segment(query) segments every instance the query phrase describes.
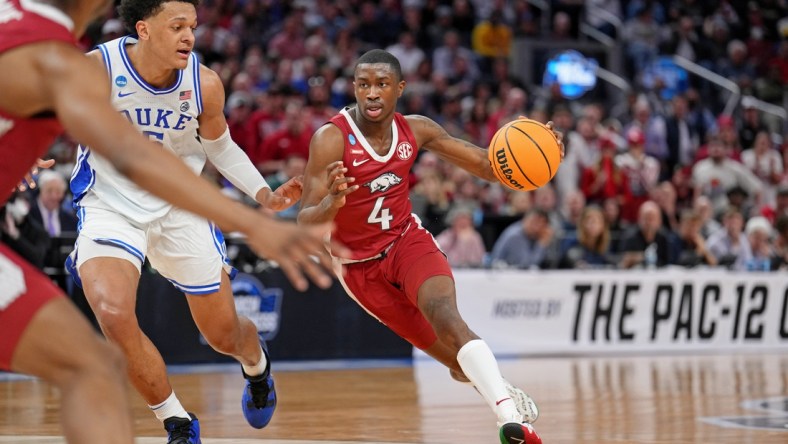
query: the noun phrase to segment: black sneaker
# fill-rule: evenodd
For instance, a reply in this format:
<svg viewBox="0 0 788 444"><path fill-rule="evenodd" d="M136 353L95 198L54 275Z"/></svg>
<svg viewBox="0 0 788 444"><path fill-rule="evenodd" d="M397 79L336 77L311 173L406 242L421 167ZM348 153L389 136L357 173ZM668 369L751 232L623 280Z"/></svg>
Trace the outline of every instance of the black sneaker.
<svg viewBox="0 0 788 444"><path fill-rule="evenodd" d="M178 417L172 417L165 419L164 424L165 429L168 433L168 439L167 444L201 444L200 435L200 428L198 419L194 414L189 413L191 420Z"/></svg>

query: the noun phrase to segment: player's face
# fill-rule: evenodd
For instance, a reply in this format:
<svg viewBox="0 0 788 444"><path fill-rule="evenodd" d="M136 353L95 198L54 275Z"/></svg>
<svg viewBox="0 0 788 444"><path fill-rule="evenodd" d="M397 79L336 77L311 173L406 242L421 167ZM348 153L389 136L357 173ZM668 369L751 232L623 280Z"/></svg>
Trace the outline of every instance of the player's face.
<svg viewBox="0 0 788 444"><path fill-rule="evenodd" d="M194 31L197 25L197 18L195 6L187 2L171 1L163 4L161 10L156 14L144 20L146 33L140 33L140 38L147 37L152 44L148 46L164 64L175 69L185 69L195 41Z"/></svg>
<svg viewBox="0 0 788 444"><path fill-rule="evenodd" d="M379 122L391 118L396 108L396 104L404 89L405 82L400 80L389 64L380 63L361 64L356 68L354 82L355 97L357 102L360 118L374 122Z"/></svg>

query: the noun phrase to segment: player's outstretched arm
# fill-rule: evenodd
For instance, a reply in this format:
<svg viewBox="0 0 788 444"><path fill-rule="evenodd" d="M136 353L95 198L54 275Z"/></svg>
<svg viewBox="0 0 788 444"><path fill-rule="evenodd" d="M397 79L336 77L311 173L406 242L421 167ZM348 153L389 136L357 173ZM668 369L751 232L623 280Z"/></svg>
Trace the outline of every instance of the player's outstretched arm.
<svg viewBox="0 0 788 444"><path fill-rule="evenodd" d="M198 118L201 142L207 156L221 174L239 189L265 207L275 211L287 209L301 198L301 180L293 178L274 192L243 150L232 140L224 114L225 96L224 87L218 75L207 67L200 65L200 77L203 111Z"/></svg>
<svg viewBox="0 0 788 444"><path fill-rule="evenodd" d="M418 115L410 115L406 117L420 147L432 151L441 158L485 180L495 182L497 179L489 162L486 149L477 146L469 142L451 136L442 127L432 120L426 117Z"/></svg>
<svg viewBox="0 0 788 444"><path fill-rule="evenodd" d="M306 167L303 181L304 185L301 209L298 215L298 223L303 224L314 224L332 221L339 210L346 202L345 196L358 189L359 185L352 185L355 179L344 175L347 171L342 162L344 143L341 131L333 124L323 125L313 136L310 145L310 152Z"/></svg>
<svg viewBox="0 0 788 444"><path fill-rule="evenodd" d="M328 224L307 230L300 229L295 224L276 221L222 195L217 188L194 174L173 154L147 139L133 128L111 105L109 99L109 83L104 70L75 49L60 43L36 45L35 62L40 80L36 82L50 100L48 108L54 110L68 132L78 140L105 157L121 172L143 188L176 205L210 219L226 230L239 231L247 235L247 242L256 253L278 262L296 288L303 290L308 286L304 274L323 287L331 286L331 279L325 271L330 268L330 260L324 255L323 238L331 230ZM319 255L320 264L314 262L309 255Z"/></svg>

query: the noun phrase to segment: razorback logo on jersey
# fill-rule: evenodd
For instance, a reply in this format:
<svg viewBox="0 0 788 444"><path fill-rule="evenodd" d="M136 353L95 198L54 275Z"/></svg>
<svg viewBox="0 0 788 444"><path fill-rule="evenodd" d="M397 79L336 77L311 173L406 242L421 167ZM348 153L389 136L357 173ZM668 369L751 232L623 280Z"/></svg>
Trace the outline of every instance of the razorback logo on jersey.
<svg viewBox="0 0 788 444"><path fill-rule="evenodd" d="M12 129L14 125L13 121L1 118L0 119L0 137L1 137Z"/></svg>
<svg viewBox="0 0 788 444"><path fill-rule="evenodd" d="M389 172L386 172L369 182L363 185L369 187L371 193L378 191L382 193L386 191L393 186L398 184L402 182L402 179L393 173Z"/></svg>
<svg viewBox="0 0 788 444"><path fill-rule="evenodd" d="M374 193L375 191L379 191L384 194L388 189L403 181L400 177L393 173L384 173L379 176L364 184L364 186L369 187L369 193Z"/></svg>
<svg viewBox="0 0 788 444"><path fill-rule="evenodd" d="M20 20L23 16L21 12L17 9L7 0L0 0L0 23L5 23L14 20Z"/></svg>

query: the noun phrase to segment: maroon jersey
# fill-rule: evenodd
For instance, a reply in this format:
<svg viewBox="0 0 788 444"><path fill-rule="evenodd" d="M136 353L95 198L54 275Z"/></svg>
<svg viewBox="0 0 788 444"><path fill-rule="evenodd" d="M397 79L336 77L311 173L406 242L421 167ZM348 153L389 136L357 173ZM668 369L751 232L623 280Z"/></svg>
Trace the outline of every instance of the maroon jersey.
<svg viewBox="0 0 788 444"><path fill-rule="evenodd" d="M14 187L34 164L36 159L44 155L56 137L64 131L53 113L30 117L16 117L12 109L0 109L0 205L5 203ZM51 6L36 2L25 2L29 9L25 9L18 0L0 0L0 53L28 44L45 41L60 41L76 46L76 41L69 27L73 26L70 19L61 11Z"/></svg>
<svg viewBox="0 0 788 444"><path fill-rule="evenodd" d="M392 125L392 142L387 153L381 156L374 151L356 125L346 108L329 120L343 132L344 144L343 163L348 170L346 176L355 178L355 183L361 187L346 197L346 204L340 209L335 218L336 229L332 237L353 250L353 257L348 259L360 260L373 257L383 252L406 231L411 221L411 203L409 199L408 177L417 153L416 140L404 116L396 112Z"/></svg>

